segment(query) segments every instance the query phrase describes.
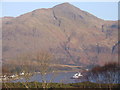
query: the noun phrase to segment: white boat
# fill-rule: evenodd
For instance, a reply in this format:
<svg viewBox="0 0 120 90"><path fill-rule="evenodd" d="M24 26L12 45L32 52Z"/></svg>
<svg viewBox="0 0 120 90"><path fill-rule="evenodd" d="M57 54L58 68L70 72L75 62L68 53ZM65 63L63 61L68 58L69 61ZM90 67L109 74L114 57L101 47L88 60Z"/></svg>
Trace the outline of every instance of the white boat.
<svg viewBox="0 0 120 90"><path fill-rule="evenodd" d="M77 79L83 76L80 72L76 72L78 73L74 74L74 76L72 76L72 79Z"/></svg>

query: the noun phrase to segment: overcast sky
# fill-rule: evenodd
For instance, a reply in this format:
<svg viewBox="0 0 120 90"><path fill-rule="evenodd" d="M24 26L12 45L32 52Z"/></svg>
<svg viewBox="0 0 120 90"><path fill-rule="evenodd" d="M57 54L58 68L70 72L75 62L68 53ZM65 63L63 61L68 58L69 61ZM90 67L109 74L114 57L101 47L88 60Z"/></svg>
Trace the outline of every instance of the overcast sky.
<svg viewBox="0 0 120 90"><path fill-rule="evenodd" d="M107 20L117 20L118 18L118 3L116 2L70 2L70 3L79 8L92 14L102 19ZM30 12L36 9L43 8L50 8L56 5L62 3L60 2L3 2L2 5L2 15L0 15L0 17L8 16L12 16L15 17L25 13Z"/></svg>

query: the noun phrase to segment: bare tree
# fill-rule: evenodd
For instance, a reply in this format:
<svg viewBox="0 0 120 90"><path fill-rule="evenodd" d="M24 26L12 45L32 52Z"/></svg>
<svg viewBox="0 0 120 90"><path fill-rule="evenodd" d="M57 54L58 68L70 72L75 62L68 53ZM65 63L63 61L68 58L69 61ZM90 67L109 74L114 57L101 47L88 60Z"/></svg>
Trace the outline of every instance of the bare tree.
<svg viewBox="0 0 120 90"><path fill-rule="evenodd" d="M38 63L39 64L41 77L42 83L42 87L44 88L48 88L48 85L46 75L49 73L54 73L55 69L54 68L54 61L53 63L54 59L53 61L53 55L51 53L47 52L38 52L36 55L35 59ZM51 78L51 80L49 81L51 81L55 78Z"/></svg>
<svg viewBox="0 0 120 90"><path fill-rule="evenodd" d="M95 67L90 71L88 72L87 77L88 81L90 81L100 83L110 83L108 84L120 83L119 81L120 81L119 77L120 73L120 68L119 64L115 63L107 63L109 64L105 64L105 65L100 67L100 66Z"/></svg>
<svg viewBox="0 0 120 90"><path fill-rule="evenodd" d="M24 84L26 88L29 88L29 83L28 83L30 79L30 77L34 74L31 73L30 75L30 69L28 69L32 66L31 55L28 54L24 55L26 54L22 55L21 55L17 57L18 61L17 61L21 69L21 72L24 72L24 76L25 82L22 83Z"/></svg>

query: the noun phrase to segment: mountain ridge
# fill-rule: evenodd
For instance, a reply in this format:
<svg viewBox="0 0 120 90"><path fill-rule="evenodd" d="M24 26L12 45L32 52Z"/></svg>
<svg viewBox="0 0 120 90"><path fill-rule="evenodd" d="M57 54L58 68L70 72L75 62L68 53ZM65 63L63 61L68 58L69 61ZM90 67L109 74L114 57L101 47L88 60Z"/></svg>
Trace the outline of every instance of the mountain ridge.
<svg viewBox="0 0 120 90"><path fill-rule="evenodd" d="M113 21L113 22L118 20L106 20L99 18L91 13L90 13L86 11L84 11L77 7L67 2L63 3L62 3L52 7L53 8L42 8L36 9L26 13L25 14L39 10L46 10L51 9L57 7L61 6L60 7L64 6L68 6L76 8L80 10L89 14L98 18L99 19L106 21ZM20 15L15 17L11 16L7 16L1 17L0 18L14 18L18 17L22 15L25 15L23 14Z"/></svg>
<svg viewBox="0 0 120 90"><path fill-rule="evenodd" d="M117 54L112 54L111 56L112 49L114 45L118 41L117 38L117 29L117 22L109 21L105 21L96 17L77 8L70 4L66 3L65 3L52 7L54 8L46 9L38 9L28 13L19 16L15 18L9 19L7 19L3 18L3 30L2 34L3 40L3 57L4 59L8 59L16 57L16 56L24 53L28 53L32 52L35 53L44 49L49 51L55 54L58 59L61 63L68 64L84 65L85 64L102 64L106 62L111 61L111 58L116 58L115 62L116 60L117 62ZM116 48L115 51L117 51Z"/></svg>

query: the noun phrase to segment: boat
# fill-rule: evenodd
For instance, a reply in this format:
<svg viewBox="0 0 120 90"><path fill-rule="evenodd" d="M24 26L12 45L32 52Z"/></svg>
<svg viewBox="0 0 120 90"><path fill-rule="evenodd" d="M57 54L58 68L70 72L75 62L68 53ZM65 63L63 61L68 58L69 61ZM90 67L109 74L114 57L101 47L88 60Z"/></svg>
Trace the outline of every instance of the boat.
<svg viewBox="0 0 120 90"><path fill-rule="evenodd" d="M72 76L72 79L77 79L83 76L80 72L78 72Z"/></svg>

